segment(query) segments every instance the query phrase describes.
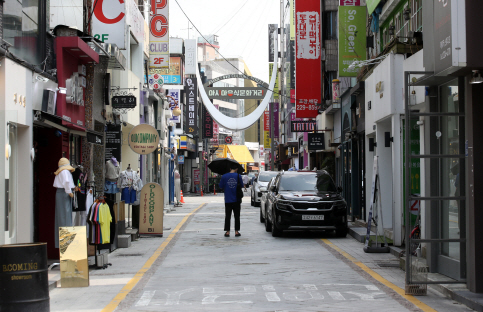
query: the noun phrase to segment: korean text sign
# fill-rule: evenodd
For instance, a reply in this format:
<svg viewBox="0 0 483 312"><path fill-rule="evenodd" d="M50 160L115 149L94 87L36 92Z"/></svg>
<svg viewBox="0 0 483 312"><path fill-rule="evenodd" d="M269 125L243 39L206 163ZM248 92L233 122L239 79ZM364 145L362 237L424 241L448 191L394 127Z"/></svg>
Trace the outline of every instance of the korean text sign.
<svg viewBox="0 0 483 312"><path fill-rule="evenodd" d="M185 132L188 134L194 134L198 133L198 129L197 98L197 83L196 79L192 78L186 78L185 90L187 103L186 106L186 117L187 119Z"/></svg>
<svg viewBox="0 0 483 312"><path fill-rule="evenodd" d="M339 6L339 77L356 77L360 68L356 67L351 69L348 67L355 61L362 61L366 59L366 6Z"/></svg>
<svg viewBox="0 0 483 312"><path fill-rule="evenodd" d="M296 51L295 55L296 75L295 79L296 83L296 118L315 118L318 114L318 106L321 102L321 45L320 22L320 0L295 0L295 17L296 27L295 45Z"/></svg>

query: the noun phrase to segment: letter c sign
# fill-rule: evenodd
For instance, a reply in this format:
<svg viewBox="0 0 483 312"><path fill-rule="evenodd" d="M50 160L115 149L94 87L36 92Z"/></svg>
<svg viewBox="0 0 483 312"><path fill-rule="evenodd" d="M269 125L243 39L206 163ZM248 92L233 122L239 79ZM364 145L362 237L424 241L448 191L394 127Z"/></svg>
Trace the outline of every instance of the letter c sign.
<svg viewBox="0 0 483 312"><path fill-rule="evenodd" d="M122 20L125 15L125 14L121 12L118 16L112 19L107 18L104 14L103 11L103 4L104 0L97 0L95 3L94 14L99 21L105 24L114 24ZM118 0L120 4L124 3L124 0Z"/></svg>

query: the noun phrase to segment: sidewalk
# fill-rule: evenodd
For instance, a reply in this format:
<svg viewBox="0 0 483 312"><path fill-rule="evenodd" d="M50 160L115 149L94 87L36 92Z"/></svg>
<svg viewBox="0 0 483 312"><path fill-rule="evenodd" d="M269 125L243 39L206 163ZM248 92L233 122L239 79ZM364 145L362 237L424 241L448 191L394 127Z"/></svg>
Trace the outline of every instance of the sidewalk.
<svg viewBox="0 0 483 312"><path fill-rule="evenodd" d="M400 260L399 255L402 249L395 246L390 246L391 252L384 254L368 254L363 251L364 241L367 230L365 227L353 226L349 230L349 235L355 239L348 244L338 240L333 242L334 244L372 269L402 289L405 290L405 272L400 268L398 273L393 273L389 276L385 276L387 271L383 269L388 266L401 268L403 262ZM476 311L483 312L483 294L472 293L466 288L465 284L432 284L428 286L428 293L431 288L439 292L445 296ZM435 273L429 273L427 278L431 281L441 281L448 280L448 277Z"/></svg>

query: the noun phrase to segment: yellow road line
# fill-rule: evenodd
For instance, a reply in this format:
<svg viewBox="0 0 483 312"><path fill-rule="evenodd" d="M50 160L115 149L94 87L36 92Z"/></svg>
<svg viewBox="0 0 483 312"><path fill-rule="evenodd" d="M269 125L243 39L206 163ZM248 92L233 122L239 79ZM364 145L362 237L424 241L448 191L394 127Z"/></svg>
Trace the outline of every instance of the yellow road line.
<svg viewBox="0 0 483 312"><path fill-rule="evenodd" d="M205 204L201 204L201 205L185 216L172 232L166 239L158 248L151 257L147 260L143 266L135 275L121 290L114 298L101 312L110 312L115 310L121 302L137 284L152 265L158 258L174 237L179 230L183 226L190 216L200 209Z"/></svg>
<svg viewBox="0 0 483 312"><path fill-rule="evenodd" d="M409 295L406 295L404 290L385 279L380 275L352 256L335 245L328 239L322 239L323 242L343 256L352 262L374 278L375 279L384 285L392 289L402 297L408 301L412 303L417 307L423 311L437 312L437 311L417 299L413 296Z"/></svg>

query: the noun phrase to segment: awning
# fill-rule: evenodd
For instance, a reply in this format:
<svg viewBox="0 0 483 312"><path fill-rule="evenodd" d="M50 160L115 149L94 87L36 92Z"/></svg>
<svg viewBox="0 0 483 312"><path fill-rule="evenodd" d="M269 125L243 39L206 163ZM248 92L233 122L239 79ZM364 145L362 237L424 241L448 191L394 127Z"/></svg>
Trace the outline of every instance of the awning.
<svg viewBox="0 0 483 312"><path fill-rule="evenodd" d="M248 146L242 145L227 145L228 149L228 153L232 154L231 155L227 155L227 157L234 159L240 163L253 163L255 162L250 152L247 147Z"/></svg>

